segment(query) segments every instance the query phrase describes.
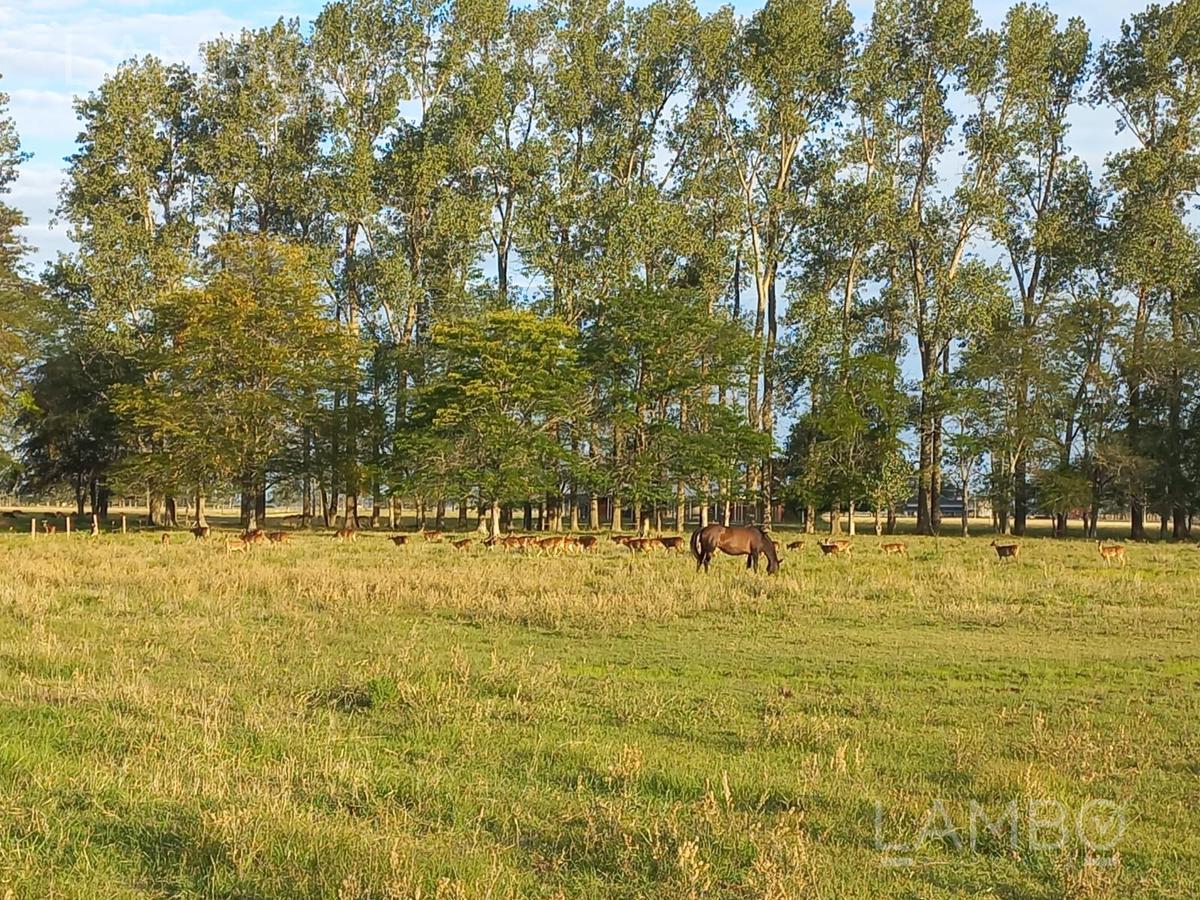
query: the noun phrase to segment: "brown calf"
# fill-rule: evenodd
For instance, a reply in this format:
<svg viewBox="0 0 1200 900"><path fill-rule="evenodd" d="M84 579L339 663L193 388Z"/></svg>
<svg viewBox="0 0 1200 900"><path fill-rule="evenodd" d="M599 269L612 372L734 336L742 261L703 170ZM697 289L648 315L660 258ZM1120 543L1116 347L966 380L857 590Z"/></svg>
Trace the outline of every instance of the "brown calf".
<svg viewBox="0 0 1200 900"><path fill-rule="evenodd" d="M686 542L683 537L676 536L672 537L661 537L657 539L664 549L678 552L683 552L686 548Z"/></svg>
<svg viewBox="0 0 1200 900"><path fill-rule="evenodd" d="M998 544L993 540L990 545L995 551L1000 560L1010 559L1014 561L1018 561L1020 548L1018 544L1014 543L1008 544Z"/></svg>
<svg viewBox="0 0 1200 900"><path fill-rule="evenodd" d="M565 551L569 544L569 539L565 536L553 536L539 539L536 543L539 549L548 553L561 552Z"/></svg>
<svg viewBox="0 0 1200 900"><path fill-rule="evenodd" d="M576 538L576 544L584 551L590 551L596 548L599 543L599 539L593 535L583 535Z"/></svg>
<svg viewBox="0 0 1200 900"><path fill-rule="evenodd" d="M1098 550L1106 565L1110 564L1111 560L1118 560L1123 568L1127 562L1124 545L1112 545L1106 546L1098 540L1097 544Z"/></svg>
<svg viewBox="0 0 1200 900"><path fill-rule="evenodd" d="M841 555L850 555L852 547L850 540L841 539L839 540L819 542L818 545L821 549L823 554L836 556Z"/></svg>

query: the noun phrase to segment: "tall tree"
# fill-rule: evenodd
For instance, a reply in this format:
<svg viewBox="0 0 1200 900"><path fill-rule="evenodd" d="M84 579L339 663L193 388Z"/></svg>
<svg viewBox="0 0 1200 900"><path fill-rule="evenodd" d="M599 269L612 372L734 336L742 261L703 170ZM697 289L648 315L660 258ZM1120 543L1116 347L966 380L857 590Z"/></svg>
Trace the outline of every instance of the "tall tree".
<svg viewBox="0 0 1200 900"><path fill-rule="evenodd" d="M4 413L15 386L14 381L25 352L23 334L29 322L32 310L31 286L23 268L23 258L28 249L18 230L27 222L21 211L0 200L0 416ZM19 137L12 119L7 114L8 96L0 91L0 199L9 193L17 177L19 165L29 157L22 152Z"/></svg>
<svg viewBox="0 0 1200 900"><path fill-rule="evenodd" d="M1128 400L1128 441L1131 451L1164 468L1163 483L1177 538L1188 529L1182 498L1187 493L1182 465L1184 375L1187 370L1187 307L1195 303L1192 287L1197 247L1185 216L1200 184L1200 3L1185 0L1164 6L1154 5L1123 22L1120 38L1105 44L1099 53L1096 97L1117 111L1119 131L1128 134L1135 145L1108 158L1108 175L1117 193L1114 221L1117 272L1133 294L1134 318L1129 346L1121 362ZM1144 539L1148 484L1135 478L1130 495L1131 538ZM1166 392L1166 420L1156 424L1148 407L1156 390ZM1166 440L1156 448L1159 424L1166 429ZM1165 334L1160 335L1155 324L1161 320Z"/></svg>
<svg viewBox="0 0 1200 900"><path fill-rule="evenodd" d="M777 280L799 219L795 172L804 149L838 113L845 90L853 18L842 0L803 4L771 0L739 32L730 36L737 42L732 53L714 47L720 58L737 60L733 68L710 63L700 90L714 103L726 162L736 174L756 299L754 323L755 348L748 373L747 416L752 425L767 435L773 434L775 417L776 349L778 338ZM760 519L769 527L772 510L770 456L752 467L751 487L758 495Z"/></svg>
<svg viewBox="0 0 1200 900"><path fill-rule="evenodd" d="M247 490L263 482L293 433L312 416L312 399L318 391L331 389L345 373L343 365L349 339L328 316L321 290L321 279L308 250L265 236L228 235L211 249L210 272L203 287L181 289L161 299L154 320L155 349L150 363L157 377L118 392L114 408L134 434L152 436L129 461L130 466L151 479L194 492L198 515L206 492L214 485L234 481ZM253 505L243 507L242 527L262 526Z"/></svg>
<svg viewBox="0 0 1200 900"><path fill-rule="evenodd" d="M74 104L82 125L78 149L69 159L67 179L60 196L59 214L70 224L69 234L78 247L78 268L91 306L80 312L93 348L116 354L132 362L147 380L156 376L142 364L151 346L155 307L161 299L179 288L192 266L197 238L195 172L190 150L194 136L196 90L192 74L183 66L167 66L151 56L123 64L94 92ZM162 484L149 483L149 518L152 523L173 521L172 505Z"/></svg>
<svg viewBox="0 0 1200 900"><path fill-rule="evenodd" d="M1069 285L1088 248L1080 243L1096 219L1087 207L1096 205L1088 174L1078 159L1070 155L1067 142L1070 108L1081 100L1088 72L1089 40L1083 21L1074 18L1060 31L1057 18L1048 8L1022 4L1012 7L1006 18L1002 51L1002 77L1008 81L1013 110L1008 125L1010 146L1000 175L1001 193L1006 201L992 222L993 231L1005 247L1016 288L1015 314L1018 324L1009 336L1014 339L1004 362L1016 372L1016 408L1013 423L1013 534L1023 535L1029 510L1027 474L1031 446L1039 434L1035 417L1037 380L1043 358L1038 347L1047 305Z"/></svg>

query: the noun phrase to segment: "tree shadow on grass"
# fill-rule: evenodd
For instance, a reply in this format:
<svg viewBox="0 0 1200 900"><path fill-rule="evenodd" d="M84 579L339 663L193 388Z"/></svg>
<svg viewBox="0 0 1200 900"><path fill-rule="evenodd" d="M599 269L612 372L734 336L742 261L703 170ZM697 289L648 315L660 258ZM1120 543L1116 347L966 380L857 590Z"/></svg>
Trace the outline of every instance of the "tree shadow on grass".
<svg viewBox="0 0 1200 900"><path fill-rule="evenodd" d="M100 840L117 848L137 865L142 884L167 896L196 895L234 900L262 896L260 892L236 883L233 863L225 846L208 833L198 814L176 809L158 810L154 818L127 818L107 823L98 830Z"/></svg>

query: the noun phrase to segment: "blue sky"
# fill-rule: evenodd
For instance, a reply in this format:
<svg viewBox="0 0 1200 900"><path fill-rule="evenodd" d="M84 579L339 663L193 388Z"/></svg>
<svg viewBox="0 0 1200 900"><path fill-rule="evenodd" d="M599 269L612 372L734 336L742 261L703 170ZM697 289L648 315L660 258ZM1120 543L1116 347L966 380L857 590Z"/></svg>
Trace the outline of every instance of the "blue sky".
<svg viewBox="0 0 1200 900"><path fill-rule="evenodd" d="M53 226L51 213L62 176L63 158L72 152L77 129L71 99L91 91L121 60L150 52L170 61L195 62L199 44L218 35L269 23L281 16L298 16L307 26L322 5L318 0L259 4L226 0L24 0L0 0L0 89L10 95L10 109L25 147L34 157L25 165L9 199L28 215L27 239L37 248L35 267L69 246L62 225ZM1113 132L1112 115L1104 110L1078 109L1071 144L1092 166L1099 167L1106 153L1120 145ZM1082 16L1092 30L1094 44L1114 35L1131 6L1114 0L1051 2L1060 17ZM1009 3L976 0L986 25L1000 23ZM851 3L859 23L870 17L870 3ZM752 10L757 4L739 0L733 5L744 13ZM700 0L698 6L709 11L721 5L713 0Z"/></svg>

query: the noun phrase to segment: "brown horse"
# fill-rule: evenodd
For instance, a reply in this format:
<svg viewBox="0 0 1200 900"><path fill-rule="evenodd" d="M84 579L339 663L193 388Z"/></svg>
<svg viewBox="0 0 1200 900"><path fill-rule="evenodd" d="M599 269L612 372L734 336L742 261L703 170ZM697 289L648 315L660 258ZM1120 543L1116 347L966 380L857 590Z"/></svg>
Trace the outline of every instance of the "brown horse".
<svg viewBox="0 0 1200 900"><path fill-rule="evenodd" d="M717 549L728 555L747 556L747 568L757 570L759 554L767 556L767 574L776 574L780 565L774 542L758 527L735 527L712 524L693 532L690 543L692 552L697 562L697 569L703 567L706 571Z"/></svg>

